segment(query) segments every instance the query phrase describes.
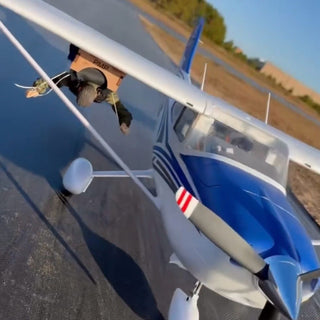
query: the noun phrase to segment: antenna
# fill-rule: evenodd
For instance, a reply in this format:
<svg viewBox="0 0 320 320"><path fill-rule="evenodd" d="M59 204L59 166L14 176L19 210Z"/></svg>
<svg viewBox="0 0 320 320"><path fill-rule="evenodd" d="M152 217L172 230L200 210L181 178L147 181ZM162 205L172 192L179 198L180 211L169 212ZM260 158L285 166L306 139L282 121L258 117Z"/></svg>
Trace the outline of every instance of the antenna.
<svg viewBox="0 0 320 320"><path fill-rule="evenodd" d="M269 112L270 106L271 92L269 92L268 95L267 109L266 110L265 123L268 124Z"/></svg>
<svg viewBox="0 0 320 320"><path fill-rule="evenodd" d="M204 85L206 77L207 67L207 63L205 63L203 76L201 88L201 91L203 91L204 87Z"/></svg>

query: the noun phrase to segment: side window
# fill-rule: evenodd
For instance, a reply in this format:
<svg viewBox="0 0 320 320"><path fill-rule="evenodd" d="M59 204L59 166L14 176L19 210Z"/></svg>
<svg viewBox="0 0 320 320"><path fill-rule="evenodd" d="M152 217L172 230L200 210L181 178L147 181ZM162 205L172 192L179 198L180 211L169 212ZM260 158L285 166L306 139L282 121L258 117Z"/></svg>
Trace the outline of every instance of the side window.
<svg viewBox="0 0 320 320"><path fill-rule="evenodd" d="M185 107L185 106L180 103L176 102L175 103L172 108L172 123L175 124L177 120L180 116L182 112Z"/></svg>
<svg viewBox="0 0 320 320"><path fill-rule="evenodd" d="M197 115L197 113L190 109L183 106L183 110L177 120L175 124L174 129L180 142L182 142L186 137Z"/></svg>

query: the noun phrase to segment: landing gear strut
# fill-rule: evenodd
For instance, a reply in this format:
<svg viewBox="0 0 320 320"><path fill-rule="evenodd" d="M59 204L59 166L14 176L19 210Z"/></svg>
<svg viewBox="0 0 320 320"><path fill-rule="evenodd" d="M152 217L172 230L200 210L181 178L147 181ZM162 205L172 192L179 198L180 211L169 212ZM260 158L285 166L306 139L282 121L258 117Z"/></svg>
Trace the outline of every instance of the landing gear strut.
<svg viewBox="0 0 320 320"><path fill-rule="evenodd" d="M194 288L192 292L192 296L196 295L199 296L200 291L202 287L202 283L199 281L197 281Z"/></svg>

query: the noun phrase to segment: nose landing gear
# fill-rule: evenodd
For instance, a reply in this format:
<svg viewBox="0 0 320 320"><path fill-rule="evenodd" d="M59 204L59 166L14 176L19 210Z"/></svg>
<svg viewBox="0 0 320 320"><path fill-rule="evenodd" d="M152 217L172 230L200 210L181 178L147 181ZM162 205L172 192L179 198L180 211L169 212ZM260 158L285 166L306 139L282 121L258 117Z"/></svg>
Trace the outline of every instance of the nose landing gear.
<svg viewBox="0 0 320 320"><path fill-rule="evenodd" d="M177 288L174 293L171 302L169 310L169 314L168 319L171 320L199 320L199 313L197 303L199 297L199 293L202 286L202 284L198 281L195 285L191 296L186 295L181 289Z"/></svg>

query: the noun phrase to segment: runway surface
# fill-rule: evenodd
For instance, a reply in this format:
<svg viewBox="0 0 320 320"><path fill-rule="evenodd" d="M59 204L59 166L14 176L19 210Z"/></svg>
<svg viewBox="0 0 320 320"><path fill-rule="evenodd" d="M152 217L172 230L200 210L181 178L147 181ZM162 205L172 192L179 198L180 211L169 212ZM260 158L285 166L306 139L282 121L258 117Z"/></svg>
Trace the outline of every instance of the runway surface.
<svg viewBox="0 0 320 320"><path fill-rule="evenodd" d="M174 289L179 287L188 292L192 289L195 280L186 272L168 263L171 252L158 212L137 187L128 179L95 180L84 195L65 198L59 191L61 187L61 175L72 160L80 156L89 158L96 170L113 170L118 168L113 161L87 133L53 93L40 99L25 99L23 90L14 87L12 83L31 84L37 75L4 37L0 33L0 91L0 281L0 319L20 320L33 319L143 319L150 320L167 319L167 312ZM151 167L152 135L163 96L131 78L126 78L120 90L120 97L134 115L130 136L123 136L117 127L115 115L107 105L96 105L87 109L80 109L132 169L146 169ZM174 66L145 31L140 23L137 11L125 1L113 0L50 0L52 4L151 60L170 70L174 70ZM0 9L0 17L49 74L53 75L68 69L68 44L4 9ZM231 302L203 288L199 301L200 316L202 320L255 320L260 312ZM320 297L318 293L315 298L302 307L301 319L320 320ZM320 233L308 218L303 220L315 237ZM73 102L74 98L69 92L65 91Z"/></svg>

